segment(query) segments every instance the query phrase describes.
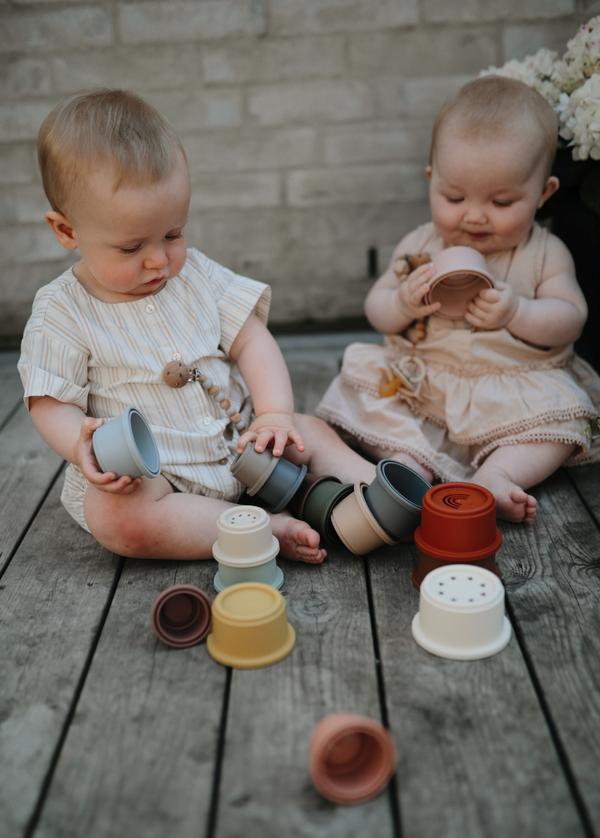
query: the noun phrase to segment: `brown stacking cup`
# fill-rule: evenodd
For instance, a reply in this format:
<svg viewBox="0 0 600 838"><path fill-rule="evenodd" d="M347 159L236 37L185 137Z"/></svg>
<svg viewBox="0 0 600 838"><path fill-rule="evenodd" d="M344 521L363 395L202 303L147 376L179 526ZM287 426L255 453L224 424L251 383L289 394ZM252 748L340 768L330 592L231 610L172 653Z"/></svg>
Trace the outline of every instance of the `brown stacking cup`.
<svg viewBox="0 0 600 838"><path fill-rule="evenodd" d="M495 499L489 490L474 483L440 483L433 487L424 495L420 526L416 529L414 537L419 553L412 575L414 585L419 588L423 579L430 571L447 564L466 563L477 565L500 575L494 556L501 545L502 537L496 525L496 512Z"/></svg>

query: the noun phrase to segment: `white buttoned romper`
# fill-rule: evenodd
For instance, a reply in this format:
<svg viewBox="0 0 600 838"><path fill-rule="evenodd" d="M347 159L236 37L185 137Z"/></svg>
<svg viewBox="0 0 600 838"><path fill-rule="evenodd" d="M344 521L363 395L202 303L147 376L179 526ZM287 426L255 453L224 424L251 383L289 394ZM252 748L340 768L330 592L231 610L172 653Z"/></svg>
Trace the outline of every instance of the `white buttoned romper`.
<svg viewBox="0 0 600 838"><path fill-rule="evenodd" d="M60 401L76 404L88 415L101 418L117 417L127 406L134 406L145 415L158 445L162 473L179 491L236 501L244 488L230 472L239 430L227 414L240 413L240 427L252 420L252 407L245 384L238 369L228 356L232 343L252 311L266 324L270 303L270 286L236 274L221 266L193 248L188 250L185 267L157 293L139 300L116 303L102 302L88 293L70 269L37 292L23 338L18 366L23 384L26 406L30 396L50 396ZM61 499L66 509L84 529L88 529L84 518L83 501L87 482L78 467L68 464ZM163 381L163 370L173 360L196 369L213 384L217 399L195 380L176 390ZM231 406L227 413L220 404L225 398Z"/></svg>

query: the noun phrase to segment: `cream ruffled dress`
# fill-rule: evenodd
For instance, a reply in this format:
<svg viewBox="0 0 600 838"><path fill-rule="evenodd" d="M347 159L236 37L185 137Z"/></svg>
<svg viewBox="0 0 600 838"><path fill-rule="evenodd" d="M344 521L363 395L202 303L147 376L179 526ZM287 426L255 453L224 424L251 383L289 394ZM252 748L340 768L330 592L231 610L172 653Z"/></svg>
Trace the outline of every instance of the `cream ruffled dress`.
<svg viewBox="0 0 600 838"><path fill-rule="evenodd" d="M386 336L382 344L353 343L346 348L340 374L333 380L317 409L317 414L368 446L409 454L444 481L469 480L487 455L499 446L548 441L576 444L567 466L600 459L600 438L595 437L600 415L600 378L588 364L574 353L572 345L543 349L512 336L508 330L477 331L463 320L451 320L435 315L428 318L425 340L415 344L401 335ZM487 264L496 281L508 282L518 294L533 299L541 278L549 232L535 223L529 239L513 250L491 255ZM416 229L403 240L404 253L428 252L432 257L444 247L431 222ZM380 386L397 374L408 377L410 385L387 397L380 396Z"/></svg>

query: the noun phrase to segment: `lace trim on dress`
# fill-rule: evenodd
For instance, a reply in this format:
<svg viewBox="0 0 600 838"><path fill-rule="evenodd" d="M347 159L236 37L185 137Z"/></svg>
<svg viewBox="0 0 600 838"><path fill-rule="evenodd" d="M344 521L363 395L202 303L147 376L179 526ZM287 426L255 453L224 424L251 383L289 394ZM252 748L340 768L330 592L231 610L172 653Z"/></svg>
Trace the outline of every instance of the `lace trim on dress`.
<svg viewBox="0 0 600 838"><path fill-rule="evenodd" d="M502 447L523 444L533 444L547 442L576 445L578 450L570 455L563 464L570 466L583 464L592 460L589 450L589 441L579 434L573 433L545 432L539 431L531 434L523 434L516 437L508 437L491 442L477 453L472 462L473 468L478 468L485 459L495 450Z"/></svg>

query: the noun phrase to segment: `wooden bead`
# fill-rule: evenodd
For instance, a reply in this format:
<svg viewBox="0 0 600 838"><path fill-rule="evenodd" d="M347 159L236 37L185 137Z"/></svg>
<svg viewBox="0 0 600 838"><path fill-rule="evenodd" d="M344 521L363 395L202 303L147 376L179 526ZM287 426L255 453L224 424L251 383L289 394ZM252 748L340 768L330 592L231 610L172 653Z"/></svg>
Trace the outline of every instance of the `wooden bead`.
<svg viewBox="0 0 600 838"><path fill-rule="evenodd" d="M207 388L207 392L212 396L214 396L218 394L220 389L218 385L213 385Z"/></svg>
<svg viewBox="0 0 600 838"><path fill-rule="evenodd" d="M190 379L190 370L181 360L174 360L165 365L162 376L164 383L173 388L180 388L186 385Z"/></svg>
<svg viewBox="0 0 600 838"><path fill-rule="evenodd" d="M237 424L241 419L241 414L237 412L235 412L229 416L231 422L235 424Z"/></svg>
<svg viewBox="0 0 600 838"><path fill-rule="evenodd" d="M231 408L231 404L229 400L225 398L226 399L222 399L219 403L223 410L227 411Z"/></svg>
<svg viewBox="0 0 600 838"><path fill-rule="evenodd" d="M246 425L242 422L237 424L237 428L240 433L241 433L246 429Z"/></svg>

